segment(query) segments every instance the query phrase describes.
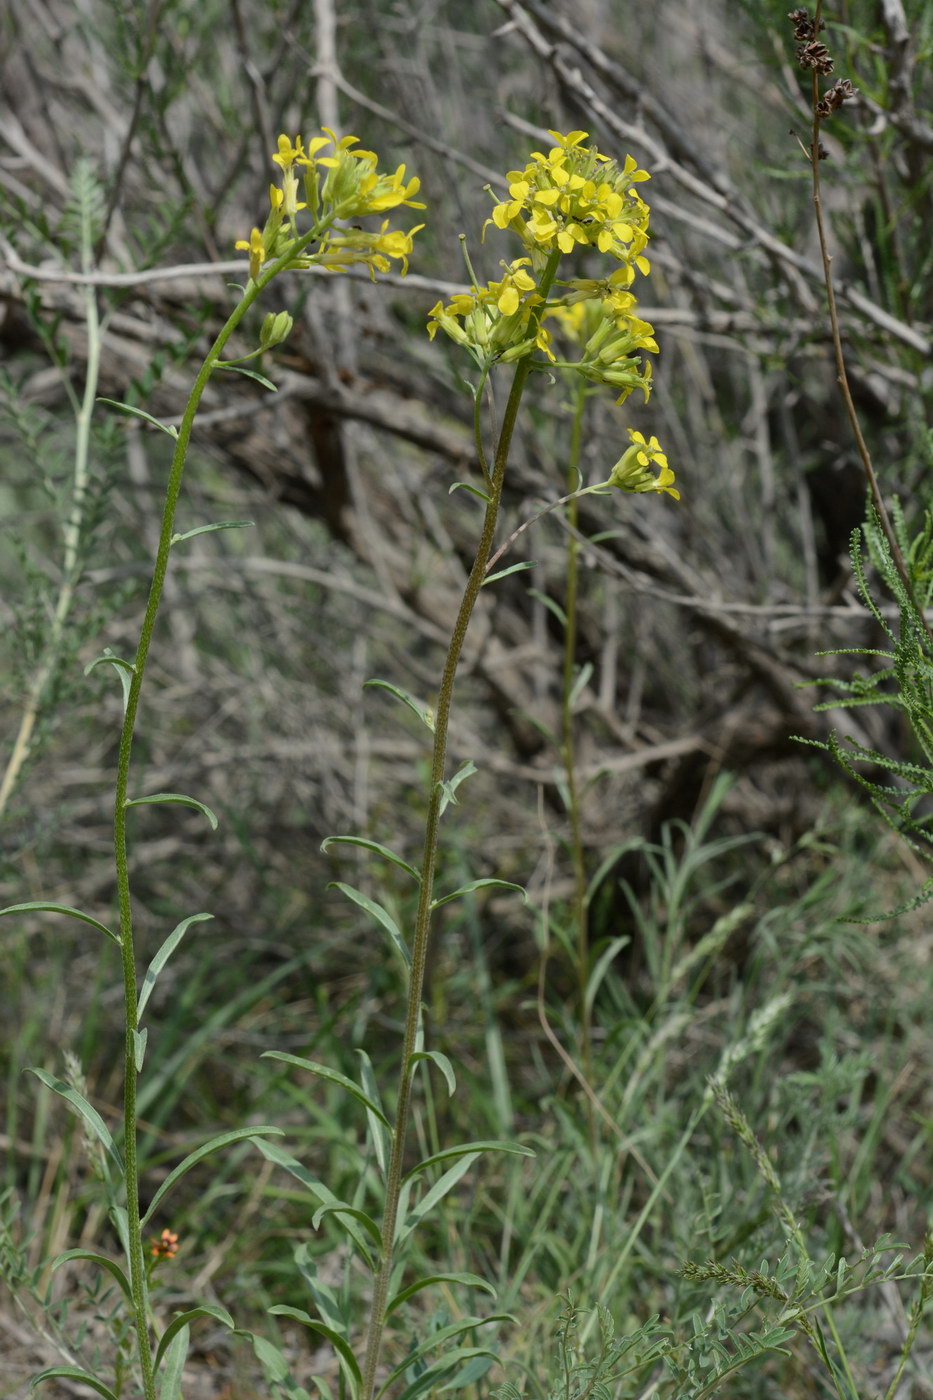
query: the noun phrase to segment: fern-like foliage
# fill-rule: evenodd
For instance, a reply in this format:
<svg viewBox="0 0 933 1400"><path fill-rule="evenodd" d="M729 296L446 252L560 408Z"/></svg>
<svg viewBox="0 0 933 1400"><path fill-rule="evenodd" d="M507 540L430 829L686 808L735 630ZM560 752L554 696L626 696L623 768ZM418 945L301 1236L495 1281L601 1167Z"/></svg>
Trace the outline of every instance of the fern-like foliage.
<svg viewBox="0 0 933 1400"><path fill-rule="evenodd" d="M865 790L882 818L924 861L933 863L933 760L933 639L924 615L933 597L933 513L927 509L921 530L911 539L899 501L895 501L892 513L893 527L912 583L913 597L908 591L895 564L887 538L873 509L861 529L853 532L850 549L854 575L861 598L890 643L890 649L844 648L820 654L877 657L888 664L866 673L857 672L849 679L826 678L816 683L832 687L837 697L815 707L819 710L876 705L888 705L902 712L920 751L916 760L898 759L834 731L827 741L801 740L829 752L844 771ZM882 585L898 606L896 626L877 603L867 566L872 565ZM929 878L915 897L875 918L888 918L915 908L933 897L933 877ZM858 765L884 769L891 782L870 780Z"/></svg>

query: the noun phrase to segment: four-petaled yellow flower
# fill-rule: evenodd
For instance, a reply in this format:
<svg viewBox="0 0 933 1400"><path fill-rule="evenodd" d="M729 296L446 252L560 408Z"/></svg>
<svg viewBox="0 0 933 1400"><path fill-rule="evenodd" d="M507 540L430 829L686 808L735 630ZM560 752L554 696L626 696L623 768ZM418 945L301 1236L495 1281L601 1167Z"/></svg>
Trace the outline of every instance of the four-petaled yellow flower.
<svg viewBox="0 0 933 1400"><path fill-rule="evenodd" d="M608 483L630 492L644 492L651 491L667 493L675 499L680 499L680 493L672 484L675 478L657 438L653 436L647 441L640 432L629 429L631 445L612 470ZM659 468L658 475L654 475L651 469L654 464Z"/></svg>
<svg viewBox="0 0 933 1400"><path fill-rule="evenodd" d="M258 277L263 262L266 256L262 233L258 228L254 227L251 232L250 239L237 241L235 245L236 249L249 252L249 266L250 278L255 281Z"/></svg>
<svg viewBox="0 0 933 1400"><path fill-rule="evenodd" d="M651 177L628 155L622 169L594 148L581 146L587 134L579 130L565 135L551 131L557 144L546 154L534 151L526 169L507 173L509 197L494 206L489 222L501 229L512 228L523 241L537 263L555 249L566 254L581 246L591 246L647 273L649 265L643 254L646 244L649 209L632 185Z"/></svg>

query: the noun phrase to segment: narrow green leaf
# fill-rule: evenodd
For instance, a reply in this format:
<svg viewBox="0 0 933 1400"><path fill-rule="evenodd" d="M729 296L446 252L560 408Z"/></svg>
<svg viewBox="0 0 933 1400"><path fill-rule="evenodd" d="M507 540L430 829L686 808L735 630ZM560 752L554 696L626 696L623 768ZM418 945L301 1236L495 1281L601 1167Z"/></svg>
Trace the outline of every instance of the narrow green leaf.
<svg viewBox="0 0 933 1400"><path fill-rule="evenodd" d="M457 805L456 790L463 781L477 771L476 765L471 759L465 761L457 772L448 780L442 780L439 785L443 793L440 810L442 814L445 810L448 804Z"/></svg>
<svg viewBox="0 0 933 1400"><path fill-rule="evenodd" d="M115 400L98 395L97 402L104 403L114 407L125 413L141 418L176 440L178 433L177 428L163 423L145 411L121 401Z"/></svg>
<svg viewBox="0 0 933 1400"><path fill-rule="evenodd" d="M203 912L188 917L179 923L172 932L164 941L152 959L142 981L136 1017L141 1018L158 977L169 958L184 936L190 926L194 923L211 920L214 916Z"/></svg>
<svg viewBox="0 0 933 1400"><path fill-rule="evenodd" d="M475 496L488 505L490 501L490 497L480 489L471 483L463 481L455 481L449 488L448 495L458 490L464 490Z"/></svg>
<svg viewBox="0 0 933 1400"><path fill-rule="evenodd" d="M515 573L532 569L538 566L536 561L531 560L517 563L491 574L484 578L482 585L484 587L498 580Z"/></svg>
<svg viewBox="0 0 933 1400"><path fill-rule="evenodd" d="M172 546L203 534L222 530L248 528L254 526L255 522L251 521L223 521L197 527L182 533L172 535L171 542Z"/></svg>
<svg viewBox="0 0 933 1400"><path fill-rule="evenodd" d="M322 1220L329 1214L337 1214L351 1218L359 1223L367 1232L380 1250L382 1243L380 1230L375 1221L364 1211L345 1202L336 1200L330 1203L319 1206L315 1211L312 1217L312 1225L314 1229L318 1229Z"/></svg>
<svg viewBox="0 0 933 1400"><path fill-rule="evenodd" d="M407 967L411 965L410 952L395 921L387 911L378 903L354 888L341 882L333 882L327 887L338 889L372 916L388 934L393 945L402 957Z"/></svg>
<svg viewBox="0 0 933 1400"><path fill-rule="evenodd" d="M95 1263L114 1277L124 1294L128 1302L132 1305L132 1292L129 1280L126 1275L117 1263L105 1256L95 1252L83 1249L75 1248L58 1255L52 1262L50 1267L54 1271L67 1262L78 1260Z"/></svg>
<svg viewBox="0 0 933 1400"><path fill-rule="evenodd" d="M13 905L0 910L0 916L11 914L27 912L48 912L64 914L84 922L97 929L113 940L117 945L121 947L121 940L119 935L102 923L81 911L70 906L44 901L37 901Z"/></svg>
<svg viewBox="0 0 933 1400"><path fill-rule="evenodd" d="M421 879L419 871L388 848L380 843L352 835L335 835L324 839L321 844L320 849L322 853L326 853L332 845L339 843L351 845L369 850L381 856L407 872L420 885Z"/></svg>
<svg viewBox="0 0 933 1400"><path fill-rule="evenodd" d="M64 1081L58 1079L44 1070L36 1067L29 1067L29 1071L49 1088L68 1101L103 1145L118 1169L122 1173L123 1165L110 1133L102 1118L84 1096Z"/></svg>
<svg viewBox="0 0 933 1400"><path fill-rule="evenodd" d="M438 1273L421 1278L401 1290L390 1299L386 1308L386 1317L420 1291L435 1284L458 1284L469 1287L481 1288L492 1296L496 1297L496 1289L484 1279L472 1273Z"/></svg>
<svg viewBox="0 0 933 1400"><path fill-rule="evenodd" d="M417 1396L439 1387L438 1383L463 1362L482 1356L497 1360L496 1353L486 1348L465 1347L453 1349L445 1353L418 1375L416 1379L397 1395L397 1400L416 1400ZM405 1365L397 1369L376 1393L377 1397L383 1395L391 1383L407 1370L412 1357L407 1357Z"/></svg>
<svg viewBox="0 0 933 1400"><path fill-rule="evenodd" d="M456 1091L456 1079L452 1064L449 1059L443 1052L434 1050L430 1051L417 1051L412 1054L411 1059L412 1064L425 1060L434 1063L440 1070L447 1084L449 1096L453 1096Z"/></svg>
<svg viewBox="0 0 933 1400"><path fill-rule="evenodd" d="M101 664L110 664L115 668L121 683L123 698L123 709L125 714L128 701L132 678L135 673L135 664L129 662L124 659L111 655L106 650L103 655L88 663L84 670L84 675L89 675L91 671Z"/></svg>
<svg viewBox="0 0 933 1400"><path fill-rule="evenodd" d="M432 910L437 908L459 897L473 892L478 889L485 888L498 888L510 890L520 893L527 902L527 893L523 886L503 880L494 878L484 878L472 881L452 892L434 899L431 904Z"/></svg>
<svg viewBox="0 0 933 1400"><path fill-rule="evenodd" d="M532 1157L537 1156L533 1150L516 1143L493 1140L480 1140L442 1149L419 1162L405 1174L405 1179L413 1178L430 1167L463 1154L477 1155L489 1151Z"/></svg>
<svg viewBox="0 0 933 1400"><path fill-rule="evenodd" d="M255 1140L257 1145L262 1149L262 1138L266 1136L284 1136L284 1130L278 1127L265 1125L226 1131L212 1137L187 1156L169 1174L158 1188L141 1222L141 1226L145 1226L154 1215L166 1195L183 1175L199 1162L212 1153L230 1144L244 1140Z"/></svg>
<svg viewBox="0 0 933 1400"><path fill-rule="evenodd" d="M487 1373L495 1360L500 1360L497 1354L491 1351L479 1351L477 1355L467 1361L465 1365L459 1369L451 1379L436 1387L435 1394L442 1394L463 1389L473 1384Z"/></svg>
<svg viewBox="0 0 933 1400"><path fill-rule="evenodd" d="M563 608L552 598L536 589L531 589L527 592L529 597L543 604L558 620L564 629L567 625L567 615Z"/></svg>
<svg viewBox="0 0 933 1400"><path fill-rule="evenodd" d="M579 698L593 673L593 666L592 662L586 662L581 668L574 682L567 702L570 710L573 711Z"/></svg>
<svg viewBox="0 0 933 1400"><path fill-rule="evenodd" d="M177 1334L188 1327L192 1322L202 1317L212 1318L230 1329L235 1330L235 1321L226 1309L218 1305L204 1304L177 1315L167 1326L158 1343L154 1363L157 1368Z"/></svg>
<svg viewBox="0 0 933 1400"><path fill-rule="evenodd" d="M297 1056L287 1052L265 1051L260 1058L270 1058L294 1065L308 1071L317 1077L336 1084L347 1091L371 1113L383 1122L387 1127L391 1126L387 1117L378 1105L366 1095L358 1085L348 1077L326 1065Z"/></svg>
<svg viewBox="0 0 933 1400"><path fill-rule="evenodd" d="M383 1112L377 1080L368 1054L358 1047L357 1052L361 1062L361 1079L363 1090L372 1101L375 1107L375 1112L367 1111L369 1127L377 1162L384 1178L387 1174L389 1157L391 1146L391 1133L387 1118Z"/></svg>
<svg viewBox="0 0 933 1400"><path fill-rule="evenodd" d="M305 1167L289 1154L276 1145L259 1140L257 1144L260 1151L266 1158L284 1169L297 1180L320 1202L330 1204L339 1204L338 1199L326 1185L311 1174ZM372 1270L374 1266L374 1261L370 1253L367 1235L356 1220L349 1216L342 1219L348 1235L352 1238L368 1267Z"/></svg>
<svg viewBox="0 0 933 1400"><path fill-rule="evenodd" d="M196 799L177 793L158 793L146 797L126 800L125 806L130 807L163 803L185 805L201 812L208 820L213 831L218 829L218 819L210 808Z"/></svg>
<svg viewBox="0 0 933 1400"><path fill-rule="evenodd" d="M586 987L585 1005L588 1011L592 1011L597 992L615 958L626 947L630 940L629 935L620 935L610 941L597 960L590 973Z"/></svg>
<svg viewBox="0 0 933 1400"><path fill-rule="evenodd" d="M342 1370L347 1380L351 1395L355 1400L360 1394L362 1383L362 1373L355 1355L345 1336L331 1327L301 1310L285 1304L279 1304L268 1308L271 1314L290 1317L327 1339L335 1349Z"/></svg>
<svg viewBox="0 0 933 1400"><path fill-rule="evenodd" d="M272 392L278 392L277 386L266 377L257 371L230 363L217 362L217 368L226 370L240 374L255 381Z"/></svg>
<svg viewBox="0 0 933 1400"><path fill-rule="evenodd" d="M294 1255L294 1261L307 1285L320 1317L326 1325L333 1327L342 1335L348 1335L349 1331L347 1312L344 1304L338 1297L334 1287L320 1277L317 1264L309 1242L305 1241L296 1248ZM326 1269L326 1258L322 1263Z"/></svg>
<svg viewBox="0 0 933 1400"><path fill-rule="evenodd" d="M403 689L380 679L371 679L363 683L363 688L379 688L387 691L398 699L411 710L426 726L434 734L434 714L430 708L420 705L415 698Z"/></svg>
<svg viewBox="0 0 933 1400"><path fill-rule="evenodd" d="M395 1243L399 1244L406 1239L420 1223L463 1177L474 1160L482 1154L477 1152L465 1154L434 1183L417 1203L406 1212L404 1218L400 1215L396 1226Z"/></svg>
<svg viewBox="0 0 933 1400"><path fill-rule="evenodd" d="M115 1393L102 1381L92 1374L78 1367L66 1366L56 1366L44 1370L32 1378L30 1382L30 1390L47 1381L58 1379L74 1381L88 1386L107 1400L117 1400Z"/></svg>
<svg viewBox="0 0 933 1400"><path fill-rule="evenodd" d="M165 1365L162 1373L159 1394L161 1400L182 1400L182 1393L181 1389L184 1367L187 1356L190 1338L190 1330L187 1325L182 1325L174 1335L165 1355Z"/></svg>
<svg viewBox="0 0 933 1400"><path fill-rule="evenodd" d="M137 1074L141 1073L143 1066L148 1035L148 1029L134 1029L132 1033L134 1044L134 1063Z"/></svg>

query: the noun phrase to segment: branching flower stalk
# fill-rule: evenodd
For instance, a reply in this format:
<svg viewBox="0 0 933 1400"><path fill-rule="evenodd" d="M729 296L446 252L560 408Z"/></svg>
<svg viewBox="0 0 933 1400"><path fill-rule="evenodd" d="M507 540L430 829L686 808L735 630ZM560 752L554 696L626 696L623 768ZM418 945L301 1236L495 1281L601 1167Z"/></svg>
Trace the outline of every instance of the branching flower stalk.
<svg viewBox="0 0 933 1400"><path fill-rule="evenodd" d="M449 723L456 675L471 617L484 580L495 534L511 444L520 403L532 365L530 354L517 363L503 418L490 476L488 500L476 554L467 580L445 660L434 717L434 736L428 804L425 824L419 896L411 950L411 962L398 1093L386 1185L380 1262L374 1283L363 1372L362 1397L366 1400L373 1395L384 1330L389 1281L395 1262L394 1244L413 1081L416 1065L414 1058L421 1019L421 1008L438 850ZM559 252L552 254L541 281L542 297L546 296L561 256ZM534 319L529 325L536 332Z"/></svg>
<svg viewBox="0 0 933 1400"><path fill-rule="evenodd" d="M243 296L212 345L199 370L178 429L165 496L157 553L135 658L131 667L120 740L115 792L114 843L125 1010L124 1121L125 1184L132 1307L140 1368L146 1400L155 1400L155 1377L150 1346L146 1264L140 1226L136 1109L139 1058L138 994L127 844L130 763L140 697L174 537L174 521L192 429L205 387L216 368L233 368L259 351L230 362L220 356L241 321L272 280L285 270L320 265L340 270L354 262L366 262L371 270L387 270L389 256L400 259L405 270L413 232L388 232L385 222L378 234L339 228L340 221L405 204L421 208L411 197L419 189L416 179L405 184L403 165L391 177L379 174L373 153L351 150L356 138L337 139L331 132L310 142L306 154L301 139L280 138L276 161L281 171L281 185L271 187L271 213L263 231L254 228L250 237L236 245L250 253L250 279ZM292 325L287 313L266 316L260 340L260 352L285 339ZM297 214L308 207L318 216L310 229L299 234ZM297 168L304 167L305 201L299 201ZM332 145L332 157L317 154ZM328 171L322 183L318 167ZM274 261L261 270L271 252Z"/></svg>
<svg viewBox="0 0 933 1400"><path fill-rule="evenodd" d="M503 277L455 296L446 308L440 301L432 309L428 327L432 339L439 328L470 353L480 372L474 398L477 456L483 471L486 507L481 534L447 651L433 723L434 739L418 903L411 949L411 963L397 1099L386 1180L379 1264L374 1281L360 1391L362 1400L374 1400L384 1333L389 1284L396 1262L395 1239L421 1014L421 1006L443 804L448 728L456 674L471 616L488 571L506 471L520 402L531 371L556 366L579 375L582 382L609 384L619 391L619 403L637 386L648 397L651 369L643 360L643 350L656 350L652 328L634 314L635 298L627 290L637 271L648 272L646 257L648 207L634 189L634 182L649 178L629 156L622 170L594 149L584 147L585 132L551 133L556 144L547 155L535 151L524 170L508 172L509 197L497 203L487 224L517 234L528 255L503 264ZM611 484L634 492L657 491L675 495L672 473L658 443L630 432L631 444L606 482L587 490L606 490ZM578 361L558 361L543 321L547 312L575 302L593 304L592 329ZM491 468L486 465L478 408L490 368L512 363L516 365ZM562 257L585 246L613 256L621 266L604 281L573 281L560 301L549 301Z"/></svg>

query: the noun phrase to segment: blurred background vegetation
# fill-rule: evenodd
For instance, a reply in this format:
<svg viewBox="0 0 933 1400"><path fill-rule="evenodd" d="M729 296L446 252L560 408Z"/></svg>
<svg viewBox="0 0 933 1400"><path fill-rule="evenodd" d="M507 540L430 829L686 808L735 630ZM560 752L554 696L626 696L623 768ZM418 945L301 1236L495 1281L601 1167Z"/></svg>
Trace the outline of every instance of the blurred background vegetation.
<svg viewBox="0 0 933 1400"><path fill-rule="evenodd" d="M651 170L652 274L639 296L662 346L649 405L593 398L584 457L588 480L607 476L633 427L662 439L684 499L584 500L577 726L595 953L615 947L595 996L600 1100L617 1127L593 1148L575 1081L553 1043L576 1044L570 867L558 752L565 527L550 514L517 546L536 568L500 582L479 612L458 689L451 758L477 760L446 860L455 883L491 874L527 885L530 904L499 896L450 906L436 941L428 995L430 1035L458 1066L458 1096L418 1106L421 1142L517 1135L539 1155L478 1165L419 1241L425 1256L488 1277L521 1325L500 1329L503 1375L539 1394L562 1292L608 1306L622 1331L657 1313L679 1325L709 1312L715 1285L679 1275L685 1260L779 1258L782 1239L753 1166L712 1111L682 1137L722 1056L740 1047L732 1084L819 1250L853 1255L886 1231L917 1247L930 1213L931 934L925 914L869 926L850 922L910 897L918 866L805 738L838 726L870 745L909 758L909 736L882 710L814 714L818 679L846 668L819 650L882 644L853 591L847 544L865 509L864 484L836 388L809 192L809 100L782 4L619 0L205 0L7 0L0 58L0 721L5 763L50 633L88 345L74 209L94 206L101 390L170 421L244 271L232 245L262 219L276 135L332 126L420 176L428 208L408 278L281 278L274 291L297 319L291 339L263 362L277 395L233 375L211 383L189 461L180 529L219 519L253 520L254 529L202 535L173 561L137 746L148 789L190 791L222 816L217 836L174 807L139 814L131 854L144 959L187 913L211 911L160 980L142 1111L150 1191L193 1142L249 1120L287 1124L293 1150L341 1194L361 1162L354 1116L338 1094L258 1057L265 1048L292 1050L351 1072L357 1046L379 1065L397 1050L399 974L377 931L327 884L375 878L348 846L319 852L324 836L353 830L415 854L426 756L416 722L361 682L377 675L430 700L472 542L472 506L448 485L471 472L470 406L456 349L423 334L428 307L465 282L460 233L482 278L518 251L481 227L494 187L555 129L586 129L601 149ZM933 189L930 63L933 9L927 0L854 0L825 8L837 71L860 95L823 128L825 195L852 386L883 487L917 523L929 499ZM164 436L97 406L73 602L24 768L3 814L0 904L47 897L111 916L110 803L121 697L93 656L134 647L167 464ZM76 1056L101 1113L118 1113L120 1000L114 950L48 917L4 922L0 990L6 1271L4 1394L56 1354L31 1300L47 1256L106 1232L73 1121L22 1071ZM163 1306L214 1293L246 1325L274 1301L308 1305L290 1254L302 1242L336 1271L338 1248L271 1164L247 1147L190 1182ZM508 528L563 492L570 417L561 385L538 378L507 485ZM868 1394L900 1341L903 1305L876 1289L843 1312ZM823 1394L804 1351L733 1380L730 1394ZM196 1393L254 1394L251 1361L209 1338ZM72 1279L55 1306L102 1312ZM387 894L404 923L412 907L402 876ZM295 1341L296 1371L330 1365Z"/></svg>

